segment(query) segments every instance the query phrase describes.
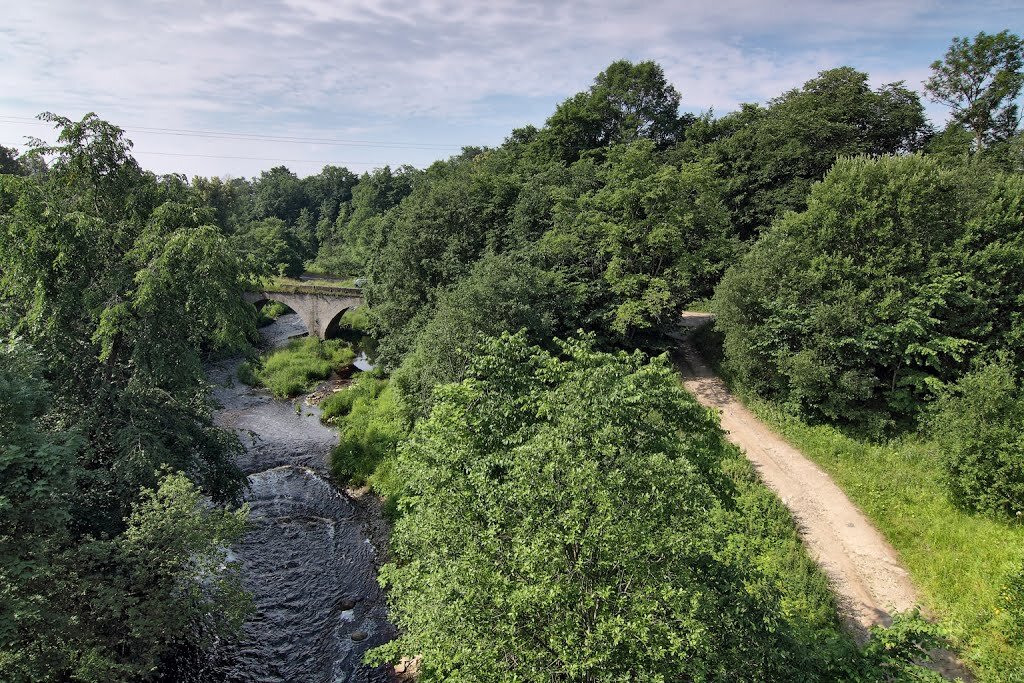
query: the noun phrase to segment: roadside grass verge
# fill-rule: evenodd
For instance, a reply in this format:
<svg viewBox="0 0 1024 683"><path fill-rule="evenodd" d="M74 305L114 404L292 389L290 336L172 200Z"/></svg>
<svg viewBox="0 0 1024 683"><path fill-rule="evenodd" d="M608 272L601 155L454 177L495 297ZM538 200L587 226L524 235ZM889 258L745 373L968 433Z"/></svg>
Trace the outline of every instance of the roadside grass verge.
<svg viewBox="0 0 1024 683"><path fill-rule="evenodd" d="M960 510L950 501L942 481L939 447L914 434L883 444L873 444L849 437L830 425L809 425L764 401L745 400L754 413L824 469L872 521L900 553L922 595L926 609L933 613L949 632L962 656L973 666L982 681L1024 681L1024 642L1014 643L1011 635L1015 627L1003 608L1002 590L1011 572L1019 568L1024 557L1024 529Z"/></svg>
<svg viewBox="0 0 1024 683"><path fill-rule="evenodd" d="M1014 637L1019 628L1005 609L1004 591L1008 578L1024 559L1024 528L960 510L949 498L943 481L940 446L919 434L910 433L889 441L876 443L849 435L830 425L809 425L777 405L750 395L730 380L731 388L758 417L831 475L835 481L899 552L921 594L924 608L934 616L951 637L954 647L978 675L978 680L985 683L1019 683L1024 681L1024 634ZM703 332L696 340L707 360L718 367L722 356L713 333Z"/></svg>
<svg viewBox="0 0 1024 683"><path fill-rule="evenodd" d="M328 378L333 371L342 369L354 360L356 354L348 345L339 340L322 341L312 336L291 341L285 348L277 350L255 363L245 362L239 367L238 378L246 384L267 387L276 397L289 398L310 391L317 382Z"/></svg>

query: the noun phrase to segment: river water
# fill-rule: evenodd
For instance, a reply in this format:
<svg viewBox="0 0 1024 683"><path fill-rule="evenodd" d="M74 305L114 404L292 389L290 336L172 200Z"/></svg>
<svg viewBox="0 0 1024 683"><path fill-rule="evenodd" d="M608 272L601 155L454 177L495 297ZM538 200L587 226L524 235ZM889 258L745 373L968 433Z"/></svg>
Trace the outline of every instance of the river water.
<svg viewBox="0 0 1024 683"><path fill-rule="evenodd" d="M249 489L245 499L251 507L250 529L231 553L242 566L246 587L254 595L255 615L244 625L242 640L220 655L217 678L234 682L300 681L304 683L364 683L388 680L386 668L372 669L361 663L365 651L392 638L393 629L387 620L385 601L376 579L380 557L370 538L371 520L363 508L335 489L327 478L328 456L339 435L319 421L319 410L301 402L275 399L266 391L247 387L236 378L240 357L210 366L209 374L220 409L216 413L217 424L235 431L247 447L238 464L248 476ZM297 315L286 315L260 331L268 347L279 346L307 331Z"/></svg>

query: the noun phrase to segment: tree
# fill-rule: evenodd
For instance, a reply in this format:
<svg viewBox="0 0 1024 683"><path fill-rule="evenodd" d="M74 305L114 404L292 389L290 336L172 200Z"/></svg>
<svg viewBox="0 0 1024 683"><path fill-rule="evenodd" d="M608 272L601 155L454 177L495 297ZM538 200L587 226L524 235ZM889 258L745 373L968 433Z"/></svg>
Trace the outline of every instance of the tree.
<svg viewBox="0 0 1024 683"><path fill-rule="evenodd" d="M237 438L213 426L202 364L204 353L213 348L245 348L254 326L255 312L242 299L243 268L224 237L210 223L210 211L197 204L163 201L160 185L138 167L120 129L90 114L78 123L52 115L45 117L60 129L58 145L40 150L55 156L46 176L0 176L0 326L0 335L22 334L47 360L47 376L53 387L55 412L88 441L79 454L79 492L72 500L74 521L81 533L118 533L142 485L152 487L162 466L189 472L207 493L222 501L235 497L243 480L232 459L239 445Z"/></svg>
<svg viewBox="0 0 1024 683"><path fill-rule="evenodd" d="M943 60L937 60L931 65L932 75L924 84L933 101L943 103L952 109L954 120L972 130L976 150L982 150L989 141L1004 139L1015 131L1020 120L1016 101L1024 84L1024 44L1018 36L1005 30L993 36L980 31L973 41L965 37L954 38Z"/></svg>
<svg viewBox="0 0 1024 683"><path fill-rule="evenodd" d="M486 255L474 264L471 273L451 288L440 293L434 313L421 330L413 348L393 375L393 381L416 418L429 414L434 386L461 381L465 376L480 340L510 330L523 330L530 343L547 343L554 335L570 333L577 319L572 292L555 273L541 269L526 254L511 252L498 255Z"/></svg>
<svg viewBox="0 0 1024 683"><path fill-rule="evenodd" d="M365 274L372 251L383 238L382 229L383 214L400 203L411 192L413 181L421 172L409 166L404 166L394 170L386 166L371 173L364 173L352 190L350 203L340 205L336 218L326 222L323 217L317 226L317 234L320 245L317 261L322 268L338 274Z"/></svg>
<svg viewBox="0 0 1024 683"><path fill-rule="evenodd" d="M660 66L650 60L634 64L625 59L613 63L596 77L590 89L577 94L559 105L547 122L537 142L566 163L571 163L589 150L602 148L617 143L628 143L642 138L650 140L661 150L680 140L690 119L679 115L680 94L666 79Z"/></svg>
<svg viewBox="0 0 1024 683"><path fill-rule="evenodd" d="M868 86L868 75L847 66L821 72L802 86L773 99L767 107L744 105L742 109L717 121L694 127L693 134L704 138L690 154L718 166L725 186L725 192L736 235L749 240L788 211L801 211L805 206L811 185L824 177L838 157L862 154L880 155L913 151L919 147L927 130L926 119L918 96L899 83L887 84L874 91Z"/></svg>
<svg viewBox="0 0 1024 683"><path fill-rule="evenodd" d="M271 276L282 275L290 277L298 277L304 271L303 249L295 232L289 229L280 218L267 218L262 220L252 222L231 236L231 243L237 254L243 258L254 273L261 276Z"/></svg>
<svg viewBox="0 0 1024 683"><path fill-rule="evenodd" d="M389 370L398 366L401 356L410 350L422 324L428 319L439 293L467 275L475 261L487 250L501 252L511 247L509 236L510 213L519 187L519 178L514 174L510 155L502 150L489 150L473 157L463 155L444 162L435 163L418 177L407 197L395 209L385 212L378 227L380 236L369 264L369 281L366 294L375 335L383 339L377 358Z"/></svg>
<svg viewBox="0 0 1024 683"><path fill-rule="evenodd" d="M719 328L724 332L727 363L750 388L790 403L805 415L850 423L915 417L923 403L968 369L971 358L1004 350L1019 364L1021 326L1019 273L1024 261L1024 247L1019 234L1024 187L1017 178L978 174L974 167L948 167L936 159L918 156L841 159L811 193L806 211L780 219L726 275L716 292L713 306Z"/></svg>
<svg viewBox="0 0 1024 683"><path fill-rule="evenodd" d="M70 520L69 499L78 444L71 435L47 431L41 423L50 399L40 359L22 342L0 343L0 672L6 680L41 680L48 670L61 663L59 635L67 621L52 587L60 578L54 558L68 539L67 526Z"/></svg>
<svg viewBox="0 0 1024 683"><path fill-rule="evenodd" d="M712 417L681 389L667 362L646 363L641 355L596 353L587 342L565 342L556 356L528 345L521 334L488 341L464 382L441 389L429 420L419 423L399 456L398 471L408 484L405 511L392 536L395 561L381 571L402 636L378 652L377 658L422 654L421 680L523 681L572 680L785 680L790 672L790 642L773 591L761 583L756 591L745 588L758 570L726 547L727 534L720 516L729 496L718 467L727 450Z"/></svg>
<svg viewBox="0 0 1024 683"><path fill-rule="evenodd" d="M81 435L53 430L52 425L62 418L48 410L53 397L42 377L43 365L22 341L0 345L0 597L0 678L19 683L50 681L132 681L149 676L160 660L178 647L202 649L236 632L248 608L248 598L241 589L236 565L227 562L226 549L241 533L248 512L210 509L196 486L181 474L163 474L156 490L144 491L125 522L125 532L111 539L76 535L72 503L80 473L76 455L89 445Z"/></svg>
<svg viewBox="0 0 1024 683"><path fill-rule="evenodd" d="M24 169L22 165L19 161L17 151L12 148L8 148L0 145L0 174L4 174L19 175L24 174Z"/></svg>
<svg viewBox="0 0 1024 683"><path fill-rule="evenodd" d="M252 182L253 196L253 219L278 218L291 227L298 218L299 213L305 202L305 195L302 183L294 173L284 166L278 166L261 173L259 177Z"/></svg>
<svg viewBox="0 0 1024 683"><path fill-rule="evenodd" d="M736 247L730 236L729 216L721 198L721 184L707 164L689 163L676 166L661 164L652 142L638 139L635 143L610 146L597 175L600 187L576 197L568 193L555 209L555 225L540 240L539 249L551 266L587 295L584 307L593 313L597 329L604 327L614 334L630 340L635 334L656 331L688 303L709 295Z"/></svg>

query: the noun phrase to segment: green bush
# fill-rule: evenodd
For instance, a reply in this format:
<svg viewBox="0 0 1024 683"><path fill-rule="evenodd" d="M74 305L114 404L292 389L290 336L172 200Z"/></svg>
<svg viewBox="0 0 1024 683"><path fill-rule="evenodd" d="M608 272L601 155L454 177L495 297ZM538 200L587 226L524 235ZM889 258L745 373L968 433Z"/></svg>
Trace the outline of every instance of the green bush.
<svg viewBox="0 0 1024 683"><path fill-rule="evenodd" d="M243 383L249 386L261 386L262 384L256 372L252 361L246 361L241 363L237 371L237 378Z"/></svg>
<svg viewBox="0 0 1024 683"><path fill-rule="evenodd" d="M263 359L257 368L243 362L238 374L241 381L267 387L276 396L283 398L291 397L310 391L317 382L326 379L335 371L342 369L354 360L355 354L350 347L339 340L322 341L312 336L292 341L286 348L275 351Z"/></svg>
<svg viewBox="0 0 1024 683"><path fill-rule="evenodd" d="M802 549L793 522L780 502L759 484L751 466L724 439L714 417L682 389L667 362L648 362L641 354L594 352L592 342L565 342L557 356L527 345L520 334L486 341L463 382L439 387L430 416L418 423L396 459L380 464L379 474L401 483L406 491L392 537L393 562L381 571L401 637L370 654L378 662L421 654L420 680L550 681L556 671L560 680L741 681L883 681L913 675L907 653L920 654L924 633L911 629L878 635L877 657L863 658L839 626L827 580Z"/></svg>
<svg viewBox="0 0 1024 683"><path fill-rule="evenodd" d="M936 404L932 420L932 429L944 452L944 462L948 484L954 499L967 509L1003 516L1019 521L1024 517L1024 394L1011 369L1004 364L991 364L964 377L940 397Z"/></svg>
<svg viewBox="0 0 1024 683"><path fill-rule="evenodd" d="M330 463L333 476L344 484L361 485L370 482L382 495L391 496L399 493L390 486L380 487L385 481L375 479L375 473L382 462L393 459L399 442L408 434L409 428L406 412L394 388L388 383L363 374L356 385L335 394L331 398L339 397L334 405L328 406L332 413L332 421L337 421L342 427L339 443L332 452Z"/></svg>
<svg viewBox="0 0 1024 683"><path fill-rule="evenodd" d="M1024 238L1019 228L1024 217L1024 182L1011 177L994 177L966 168L947 168L937 160L917 156L841 159L811 192L807 210L780 218L724 277L712 301L718 326L725 334L726 363L743 384L764 396L786 403L805 417L862 425L887 419L903 422L917 417L920 407L968 369L971 356L1007 349L1018 363L1024 361L1019 275L1024 265Z"/></svg>

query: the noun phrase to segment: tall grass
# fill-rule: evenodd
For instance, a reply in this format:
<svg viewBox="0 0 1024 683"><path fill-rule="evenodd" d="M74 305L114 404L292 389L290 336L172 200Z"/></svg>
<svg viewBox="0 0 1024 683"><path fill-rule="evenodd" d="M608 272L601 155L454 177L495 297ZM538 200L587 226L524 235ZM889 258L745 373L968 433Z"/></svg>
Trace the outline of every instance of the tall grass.
<svg viewBox="0 0 1024 683"><path fill-rule="evenodd" d="M321 341L313 336L291 341L286 348L275 351L255 365L243 363L238 372L239 379L248 384L264 386L276 396L283 398L293 397L311 390L317 382L328 378L333 371L341 370L354 360L355 354L349 346L340 340Z"/></svg>
<svg viewBox="0 0 1024 683"><path fill-rule="evenodd" d="M331 455L332 474L342 483L359 485L370 482L383 496L393 493L384 481L390 464L386 465L379 478L375 478L381 463L393 460L399 442L407 436L410 426L398 395L391 385L368 374L362 374L355 385L336 393L321 403L323 419L341 426L340 442Z"/></svg>
<svg viewBox="0 0 1024 683"><path fill-rule="evenodd" d="M292 311L285 304L275 301L270 301L260 308L258 312L257 323L257 327L264 327L274 322L281 316Z"/></svg>

